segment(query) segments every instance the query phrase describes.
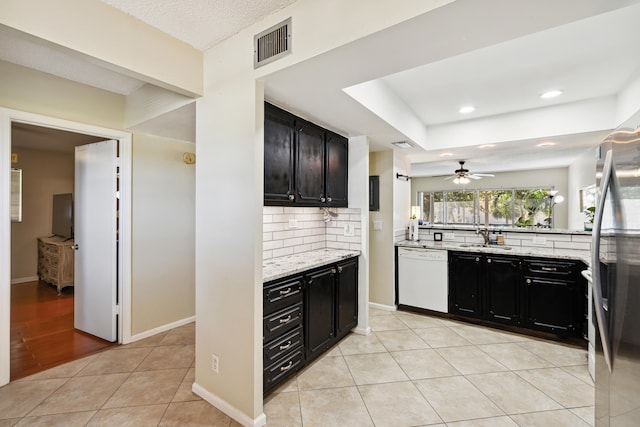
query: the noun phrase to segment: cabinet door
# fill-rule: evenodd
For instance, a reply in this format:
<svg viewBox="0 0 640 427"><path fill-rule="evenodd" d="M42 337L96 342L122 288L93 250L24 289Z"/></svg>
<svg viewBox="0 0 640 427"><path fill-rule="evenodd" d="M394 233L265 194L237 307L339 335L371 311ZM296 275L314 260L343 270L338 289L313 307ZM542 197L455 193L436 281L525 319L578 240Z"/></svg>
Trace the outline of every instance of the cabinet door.
<svg viewBox="0 0 640 427"><path fill-rule="evenodd" d="M337 274L336 305L337 309L336 318L336 336L339 338L345 335L358 324L358 263L357 259L353 259L337 265Z"/></svg>
<svg viewBox="0 0 640 427"><path fill-rule="evenodd" d="M334 338L335 275L336 271L333 267L308 274L306 278L304 323L305 327L305 342L307 359L311 359L317 356L330 346Z"/></svg>
<svg viewBox="0 0 640 427"><path fill-rule="evenodd" d="M265 104L264 143L264 199L265 205L275 204L280 205L294 203L294 187L294 115L269 104Z"/></svg>
<svg viewBox="0 0 640 427"><path fill-rule="evenodd" d="M449 309L450 313L476 318L481 316L480 284L482 279L482 266L481 262L482 256L469 253L450 253L449 266Z"/></svg>
<svg viewBox="0 0 640 427"><path fill-rule="evenodd" d="M567 336L579 336L579 329L580 325L579 310L583 307L579 302L581 298L577 284L573 282L559 281L533 277L525 277L525 316L526 326L530 328Z"/></svg>
<svg viewBox="0 0 640 427"><path fill-rule="evenodd" d="M487 255L485 258L485 277L483 290L484 300L484 306L483 313L486 320L515 325L519 323L520 303L519 305L520 291L520 260L508 257L491 256Z"/></svg>
<svg viewBox="0 0 640 427"><path fill-rule="evenodd" d="M324 191L325 181L325 155L324 130L318 126L306 121L298 121L296 124L297 148L296 165L296 197L298 205L307 206L319 206L327 204Z"/></svg>
<svg viewBox="0 0 640 427"><path fill-rule="evenodd" d="M325 193L328 206L341 207L347 207L348 203L347 190L348 192L348 139L331 132L327 132L326 137L326 180Z"/></svg>

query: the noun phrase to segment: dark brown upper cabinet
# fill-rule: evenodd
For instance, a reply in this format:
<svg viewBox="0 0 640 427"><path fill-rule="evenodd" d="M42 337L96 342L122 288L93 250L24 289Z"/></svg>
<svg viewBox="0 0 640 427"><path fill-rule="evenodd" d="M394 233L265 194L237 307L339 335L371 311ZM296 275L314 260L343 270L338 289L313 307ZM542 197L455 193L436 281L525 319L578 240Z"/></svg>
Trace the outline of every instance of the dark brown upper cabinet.
<svg viewBox="0 0 640 427"><path fill-rule="evenodd" d="M271 104L265 103L264 150L264 206L299 206L348 207L348 140L344 137L298 117Z"/></svg>

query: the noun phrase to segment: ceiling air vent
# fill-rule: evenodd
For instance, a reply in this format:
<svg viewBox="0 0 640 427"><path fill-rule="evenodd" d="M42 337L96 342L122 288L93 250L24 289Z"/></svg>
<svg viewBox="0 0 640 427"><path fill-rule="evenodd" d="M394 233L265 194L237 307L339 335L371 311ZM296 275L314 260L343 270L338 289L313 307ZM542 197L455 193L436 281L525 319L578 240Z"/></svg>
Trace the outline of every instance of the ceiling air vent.
<svg viewBox="0 0 640 427"><path fill-rule="evenodd" d="M291 53L291 18L288 19L254 36L254 69L272 62L290 53Z"/></svg>

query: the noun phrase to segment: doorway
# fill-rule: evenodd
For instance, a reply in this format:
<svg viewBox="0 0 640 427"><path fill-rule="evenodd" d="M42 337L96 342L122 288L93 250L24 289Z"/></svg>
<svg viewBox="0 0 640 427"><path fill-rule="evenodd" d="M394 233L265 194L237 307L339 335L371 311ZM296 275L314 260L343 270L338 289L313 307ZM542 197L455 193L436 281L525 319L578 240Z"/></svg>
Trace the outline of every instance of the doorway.
<svg viewBox="0 0 640 427"><path fill-rule="evenodd" d="M130 338L130 302L127 297L130 289L130 259L131 239L130 235L131 215L130 187L131 177L131 135L125 132L88 125L7 109L0 109L0 141L1 145L0 158L2 162L0 180L1 208L8 213L10 204L9 175L12 140L12 127L34 126L42 130L71 132L77 134L82 134L95 140L117 139L120 149L120 166L119 170L120 182L119 194L120 198L118 269L118 294L122 296L119 305L118 343L127 343ZM10 341L11 277L7 268L5 273L0 276L0 332L0 347L3 351L0 355L0 385L8 384L10 377ZM0 260L3 265L11 265L11 224L8 218L0 226Z"/></svg>

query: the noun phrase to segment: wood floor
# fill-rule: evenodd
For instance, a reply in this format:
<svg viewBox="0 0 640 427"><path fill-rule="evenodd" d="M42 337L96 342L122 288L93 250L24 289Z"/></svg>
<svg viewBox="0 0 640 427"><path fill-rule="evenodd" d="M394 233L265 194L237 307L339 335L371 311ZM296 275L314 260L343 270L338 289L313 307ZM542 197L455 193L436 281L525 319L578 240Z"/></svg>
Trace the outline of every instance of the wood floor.
<svg viewBox="0 0 640 427"><path fill-rule="evenodd" d="M43 282L35 281L11 285L11 336L10 377L11 381L27 376L108 348L114 344L74 329L74 296L72 287L63 288L62 296L58 296L56 288Z"/></svg>

